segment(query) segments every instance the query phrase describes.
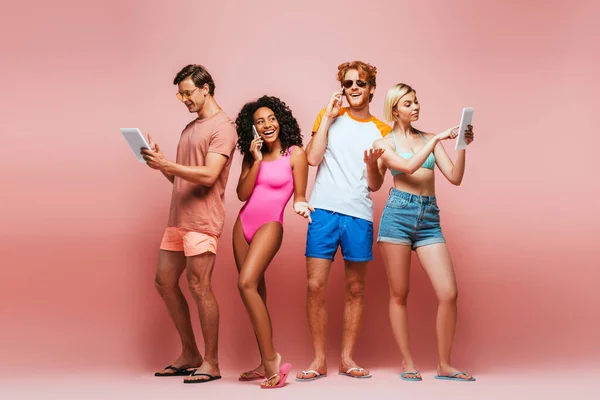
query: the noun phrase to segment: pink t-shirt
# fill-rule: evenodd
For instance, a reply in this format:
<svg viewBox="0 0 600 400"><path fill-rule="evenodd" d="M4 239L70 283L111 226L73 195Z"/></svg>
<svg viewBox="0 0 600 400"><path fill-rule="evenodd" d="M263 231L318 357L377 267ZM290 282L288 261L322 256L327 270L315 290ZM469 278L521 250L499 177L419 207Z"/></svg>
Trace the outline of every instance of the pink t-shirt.
<svg viewBox="0 0 600 400"><path fill-rule="evenodd" d="M224 196L230 168L237 141L237 135L234 122L222 111L205 120L195 120L186 126L181 135L177 150L176 163L187 166L204 166L207 153L212 152L224 155L227 159L225 166L212 187L208 187L190 182L177 177L174 179L168 226L186 229L219 237L223 228L225 216Z"/></svg>

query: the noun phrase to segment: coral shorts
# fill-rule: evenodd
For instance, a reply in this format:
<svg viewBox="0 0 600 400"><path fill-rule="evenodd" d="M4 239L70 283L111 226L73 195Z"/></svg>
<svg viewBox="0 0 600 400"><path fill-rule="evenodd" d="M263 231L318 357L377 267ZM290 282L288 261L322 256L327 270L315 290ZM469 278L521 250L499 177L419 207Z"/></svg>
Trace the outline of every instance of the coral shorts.
<svg viewBox="0 0 600 400"><path fill-rule="evenodd" d="M216 254L218 238L208 234L196 232L176 227L167 227L159 248L162 250L175 251L183 251L186 256L193 256L209 252Z"/></svg>

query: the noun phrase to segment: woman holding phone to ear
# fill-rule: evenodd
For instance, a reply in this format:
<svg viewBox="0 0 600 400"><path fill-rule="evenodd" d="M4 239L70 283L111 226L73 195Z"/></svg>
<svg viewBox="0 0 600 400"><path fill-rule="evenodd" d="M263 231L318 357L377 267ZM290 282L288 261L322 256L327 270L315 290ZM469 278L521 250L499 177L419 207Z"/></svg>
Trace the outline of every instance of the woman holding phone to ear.
<svg viewBox="0 0 600 400"><path fill-rule="evenodd" d="M299 126L288 106L276 97L264 96L243 106L236 120L239 148L244 156L241 173L237 187L238 199L246 202L241 210L233 229L233 245L235 261L239 272L238 288L251 320L261 355L261 364L258 368L241 374L239 379L244 381L265 379L260 388L278 388L284 385L291 368L290 364L281 364L281 357L273 347L271 320L266 305L266 287L264 273L280 247L283 235L283 216L285 207L293 193L295 212L309 221L312 208L307 202L305 196L308 173L308 163L302 145L302 137ZM254 129L258 135L253 134Z"/></svg>
<svg viewBox="0 0 600 400"><path fill-rule="evenodd" d="M379 153L383 166L389 168L394 178L394 186L391 190L381 218L377 241L386 267L390 292L389 312L392 329L403 358L403 372L399 375L403 380L414 381L422 380L410 353L406 305L409 289L409 278L411 250L415 250L420 263L430 279L438 299L438 308L436 325L438 346L438 363L436 379L464 381L476 381L470 374L458 370L451 365L450 359L457 317L457 288L453 266L440 225L440 212L435 195L435 181L434 166L438 166L443 176L454 185L460 185L464 176L466 150L459 150L455 163L450 159L440 141L457 137L457 126L437 135L422 132L411 125L419 119L420 106L414 89L407 85L400 83L389 89L384 104L384 119L394 123L392 133L374 143L375 152ZM475 138L470 124L465 135L466 143L470 144Z"/></svg>

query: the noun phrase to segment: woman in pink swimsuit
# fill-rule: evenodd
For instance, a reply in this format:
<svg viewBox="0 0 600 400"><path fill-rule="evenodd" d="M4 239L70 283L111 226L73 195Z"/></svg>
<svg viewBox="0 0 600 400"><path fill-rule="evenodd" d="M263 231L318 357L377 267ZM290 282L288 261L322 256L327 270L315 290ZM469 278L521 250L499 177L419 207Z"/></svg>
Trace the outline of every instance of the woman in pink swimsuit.
<svg viewBox="0 0 600 400"><path fill-rule="evenodd" d="M264 274L269 264L279 249L282 241L284 209L293 193L295 212L310 221L311 206L306 202L305 193L307 184L308 164L302 145L302 137L299 126L291 111L282 101L275 97L263 96L256 101L248 103L241 110L236 120L239 148L244 158L237 189L238 199L246 202L240 212L233 230L233 245L235 261L239 272L238 287L255 332L262 360L261 365L255 369L241 374L239 380L264 380L260 388L274 388L283 386L291 368L290 364L281 364L281 356L275 351L272 338L272 325L266 305L266 289ZM259 137L253 135L253 125Z"/></svg>

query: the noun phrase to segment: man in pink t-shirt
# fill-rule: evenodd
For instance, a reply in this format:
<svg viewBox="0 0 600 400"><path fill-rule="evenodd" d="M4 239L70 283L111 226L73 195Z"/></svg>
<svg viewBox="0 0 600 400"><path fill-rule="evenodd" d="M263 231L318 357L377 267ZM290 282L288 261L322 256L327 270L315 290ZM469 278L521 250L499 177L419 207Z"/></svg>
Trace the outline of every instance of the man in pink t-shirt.
<svg viewBox="0 0 600 400"><path fill-rule="evenodd" d="M213 96L215 87L212 77L204 67L198 64L185 66L177 75L173 83L178 86L177 98L183 102L191 113L197 113L198 118L188 124L182 132L177 149L176 162L168 161L163 155L158 145L149 137L150 145L153 150L143 150L144 158L150 167L161 171L166 178L173 183L173 187L168 224L161 243L155 284L164 301L181 338L183 352L173 363L154 375L159 376L186 376L184 383L204 383L220 378L218 359L218 339L219 309L212 289L211 280L219 238L225 220L224 195L237 138L234 124L218 105ZM178 283L185 269L190 290L198 309L205 347L204 359L199 353L191 323L189 309Z"/></svg>

